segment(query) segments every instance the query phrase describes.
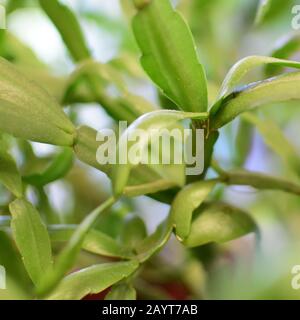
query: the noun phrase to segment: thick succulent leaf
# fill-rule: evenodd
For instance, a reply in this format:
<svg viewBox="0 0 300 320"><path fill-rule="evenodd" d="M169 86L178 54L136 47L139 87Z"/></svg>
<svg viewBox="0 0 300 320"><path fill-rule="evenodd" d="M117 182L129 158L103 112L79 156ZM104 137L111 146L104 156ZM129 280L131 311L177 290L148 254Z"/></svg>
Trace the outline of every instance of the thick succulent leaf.
<svg viewBox="0 0 300 320"><path fill-rule="evenodd" d="M144 130L146 134L145 133L139 143L140 149L147 147L150 140L153 135L157 134L157 130L163 129L175 124L178 121L190 118L204 120L208 117L206 113L196 113L182 112L170 110L159 110L146 114L139 118L129 126L122 135L118 143L117 152L117 164L114 166L113 171L112 180L114 192L117 195L121 194L127 184L131 170L135 165L131 163L133 159L129 159L128 152L133 145L137 143L132 140L130 142L129 138L138 130ZM172 170L172 176L168 177L170 181L172 181L179 185L183 185L185 181L184 171L180 170L179 169L178 174L174 175ZM127 144L127 154L125 154L125 164L121 164L119 160L119 155L122 154L122 148ZM142 156L141 154L136 156L135 163L139 163Z"/></svg>
<svg viewBox="0 0 300 320"><path fill-rule="evenodd" d="M75 128L56 101L45 91L36 84L28 79L11 64L4 59L0 58L0 130L21 138L41 142L66 146L73 145L73 135Z"/></svg>
<svg viewBox="0 0 300 320"><path fill-rule="evenodd" d="M189 247L194 247L213 242L218 243L226 242L237 238L257 230L256 224L248 214L239 209L226 204L216 203L212 203L210 204L205 204L196 210L192 224L191 231L188 237L182 242Z"/></svg>
<svg viewBox="0 0 300 320"><path fill-rule="evenodd" d="M128 262L124 262L108 263L89 267L73 273L64 278L56 289L48 298L50 300L79 300L88 295L89 294L95 294L101 292L117 282L129 276L138 268L139 264L135 261L130 261Z"/></svg>
<svg viewBox="0 0 300 320"><path fill-rule="evenodd" d="M36 286L47 272L52 269L52 257L50 239L46 228L42 221L40 216L36 209L26 199L18 199L13 202L9 206L12 217L11 226L14 238L18 248L22 256L25 267L30 277Z"/></svg>
<svg viewBox="0 0 300 320"><path fill-rule="evenodd" d="M40 5L52 21L58 30L64 42L68 48L74 60L79 61L88 58L90 55L89 50L87 47L81 28L77 19L74 14L67 6L62 4L57 0L50 0L52 1L44 0L39 0Z"/></svg>
<svg viewBox="0 0 300 320"><path fill-rule="evenodd" d="M244 121L245 121L256 127L258 131L262 137L267 146L280 157L291 170L300 176L300 158L296 149L287 138L282 131L278 125L270 119L261 119L255 115L251 113L245 113L243 116Z"/></svg>
<svg viewBox="0 0 300 320"><path fill-rule="evenodd" d="M136 291L132 285L127 283L121 283L113 286L109 293L106 295L105 300L136 300Z"/></svg>
<svg viewBox="0 0 300 320"><path fill-rule="evenodd" d="M59 179L63 178L71 168L73 164L73 151L69 148L65 148L64 150L56 155L49 166L44 172L23 177L24 181L32 185L39 186L43 186L48 184Z"/></svg>
<svg viewBox="0 0 300 320"><path fill-rule="evenodd" d="M295 100L300 100L300 72L294 72L255 83L249 85L242 88L238 91L234 92L225 99L216 113L212 114L211 121L211 129L218 129L234 119L237 116L242 113L258 107L263 106L277 102L281 102Z"/></svg>
<svg viewBox="0 0 300 320"><path fill-rule="evenodd" d="M128 258L130 255L123 245L119 244L116 240L104 233L95 229L91 229L87 234L82 244L82 249L92 253L97 254L103 256L121 258ZM51 241L56 242L64 242L69 241L73 234L77 226L75 225L52 225L48 228L50 236Z"/></svg>
<svg viewBox="0 0 300 320"><path fill-rule="evenodd" d="M233 91L240 83L242 79L248 72L257 67L267 65L274 65L284 67L289 67L293 68L300 69L300 62L294 61L285 60L272 57L260 56L248 56L235 64L230 70L226 76L221 88L220 97L225 97Z"/></svg>
<svg viewBox="0 0 300 320"><path fill-rule="evenodd" d="M178 105L178 107L185 111L202 112L207 110L207 85L204 71L198 59L196 50L192 35L188 26L180 14L173 9L169 0L136 1L138 12L133 21L133 30L138 44L142 52L141 64L150 77L163 91L168 97Z"/></svg>
<svg viewBox="0 0 300 320"><path fill-rule="evenodd" d="M23 189L21 177L18 171L16 164L14 160L5 149L0 136L0 183L1 183L13 194L17 197L21 197L23 193Z"/></svg>
<svg viewBox="0 0 300 320"><path fill-rule="evenodd" d="M177 194L172 204L171 209L171 215L173 224L175 228L177 237L182 241L184 239L189 235L192 221L192 217L194 210L200 206L202 202L206 199L208 195L216 184L216 181L199 181L186 186Z"/></svg>

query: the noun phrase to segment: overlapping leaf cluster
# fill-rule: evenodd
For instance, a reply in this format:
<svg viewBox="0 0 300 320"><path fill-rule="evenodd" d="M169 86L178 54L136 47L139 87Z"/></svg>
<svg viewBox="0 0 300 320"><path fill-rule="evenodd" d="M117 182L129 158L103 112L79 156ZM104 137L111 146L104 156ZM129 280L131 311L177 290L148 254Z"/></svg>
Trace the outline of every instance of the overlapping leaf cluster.
<svg viewBox="0 0 300 320"><path fill-rule="evenodd" d="M98 293L113 285L108 299L133 299L137 296L131 282L143 264L164 246L173 232L185 247L194 247L213 242L222 243L256 231L257 227L250 214L228 204L216 201L210 194L218 184L233 185L248 185L258 189L268 189L279 190L300 195L300 186L290 181L245 171L223 171L213 159L213 148L217 138L219 129L241 115L242 121L258 128L269 146L283 158L291 169L299 173L298 158L292 147L275 124L268 125L250 111L256 108L273 103L300 99L300 72L295 71L242 86L240 84L245 75L254 68L264 66L268 74L272 74L272 68L300 68L300 62L287 60L283 51L276 51L273 57L253 56L247 57L235 64L228 73L220 89L219 96L211 103L208 98L209 85L203 66L199 60L194 40L188 25L179 12L174 9L169 0L134 0L135 13L132 19L132 29L141 54L141 66L164 96L166 109L153 105L142 97L130 93L124 80L113 64L103 64L94 60L88 48L76 16L68 7L55 0L38 0L39 4L57 29L77 66L75 71L67 78L44 77L43 66L36 67L36 76L26 76L21 66L14 65L3 58L0 59L0 129L2 133L0 144L0 181L11 193L13 198L9 206L11 217L4 220L3 227L9 226L26 270L34 286L35 295L52 299L80 299L89 294ZM95 130L84 125L77 128L63 110L63 106L76 104L80 102L98 102L115 121L125 120L132 124L121 137L118 145L119 149L132 130L143 129L150 133L151 128L167 128L189 118L191 128L205 129L205 172L191 180L185 176L184 166L169 165L146 166L141 164L113 165L100 165L96 160L97 143ZM55 221L43 221L38 209L25 197L28 186L34 186L44 196L44 186L65 176L74 164L74 157L107 174L112 183L112 195L83 219L78 225L60 224ZM129 197L146 195L170 204L169 216L152 235L148 236L140 219L126 221L121 242L94 227L98 220L105 212L109 213L122 196ZM6 143L9 139L7 134L18 138L25 158L34 158L27 140L61 146L61 152L52 159L42 171L19 172ZM101 256L118 258L117 262L94 265L69 274L79 254L82 249ZM2 40L5 44L18 42L7 33ZM207 178L206 173L210 167L217 173L214 179ZM240 163L248 152L242 144L241 149ZM278 150L278 143L274 143L274 134L277 141L281 139L283 148ZM23 54L25 61L36 61L28 54ZM111 96L109 89L112 85L118 94ZM54 250L57 244L65 244L58 252ZM258 19L262 20L262 10Z"/></svg>

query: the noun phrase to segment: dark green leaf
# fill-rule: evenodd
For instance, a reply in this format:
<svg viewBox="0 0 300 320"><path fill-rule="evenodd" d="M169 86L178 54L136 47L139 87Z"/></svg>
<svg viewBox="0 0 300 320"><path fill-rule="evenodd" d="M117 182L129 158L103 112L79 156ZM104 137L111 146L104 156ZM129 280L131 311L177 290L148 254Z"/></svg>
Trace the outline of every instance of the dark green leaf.
<svg viewBox="0 0 300 320"><path fill-rule="evenodd" d="M124 224L122 232L120 236L120 240L123 245L127 247L132 249L136 248L139 243L147 237L147 234L146 227L143 221L140 217L136 216L132 216L127 219Z"/></svg>
<svg viewBox="0 0 300 320"><path fill-rule="evenodd" d="M28 176L23 177L24 181L32 185L39 186L43 186L48 184L59 179L63 178L71 168L73 164L73 152L70 148L65 148L64 150L55 156L52 162L48 168L43 172L39 174L35 174Z"/></svg>
<svg viewBox="0 0 300 320"><path fill-rule="evenodd" d="M198 59L193 39L189 27L178 12L174 11L169 0L152 0L150 1L140 1L135 3L139 11L133 20L133 30L138 44L141 50L143 55L141 59L142 66L151 78L163 91L168 97L172 100L183 110L196 112L207 111L207 88L205 74L203 68Z"/></svg>

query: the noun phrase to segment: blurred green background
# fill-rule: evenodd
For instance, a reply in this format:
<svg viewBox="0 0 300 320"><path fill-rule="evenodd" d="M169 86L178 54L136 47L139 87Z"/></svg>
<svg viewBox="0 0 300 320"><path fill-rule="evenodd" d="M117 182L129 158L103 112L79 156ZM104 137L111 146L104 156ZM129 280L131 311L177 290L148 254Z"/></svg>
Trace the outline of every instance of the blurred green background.
<svg viewBox="0 0 300 320"><path fill-rule="evenodd" d="M272 299L300 299L300 290L294 290L291 285L293 265L300 265L300 197L272 191L259 192L247 187L219 187L211 197L223 200L248 210L256 220L261 231L260 242L252 235L221 245L210 244L194 249L185 249L172 238L167 247L144 268L136 286L139 298ZM297 32L291 28L292 13L291 9L298 1L274 1L271 8L258 24L254 23L259 2L255 0L179 0L174 2L188 22L195 38L200 58L205 67L209 83L209 92L211 100L215 97L226 73L237 60L249 55L269 55L289 37L297 37ZM0 54L12 61L47 88L59 93L60 80L69 74L75 67L57 31L34 0L1 1L7 7L7 30L0 33L9 33L9 41L0 41ZM128 0L64 0L77 14L94 58L104 63L110 63L123 72L130 90L157 104L164 102L141 68L138 61L140 55L133 38L130 27L130 18L133 13ZM29 190L28 197L50 219L63 223L78 223L84 215L101 202L110 191L110 183L104 174L83 164L78 161L65 179L49 184L43 192L49 196L46 202L43 194L33 188ZM299 175L290 168L284 155L276 154L260 133L252 127L248 129L238 120L222 129L216 148L215 158L226 169L238 167L284 177L299 182ZM120 222L124 216L140 216L144 221L150 234L165 217L170 207L147 197L139 197L116 206L108 221L99 221L99 228L117 238L124 226ZM300 110L297 102L264 108L257 113L261 119L274 120L300 158ZM26 172L44 166L57 151L56 147L41 144L10 141L13 153L20 167ZM98 130L114 126L113 121L98 104L74 104L67 111L76 124L86 124ZM30 286L20 285L23 274L8 278L8 290L0 290L0 299L30 299ZM10 196L0 184L0 221L4 221ZM258 69L248 75L244 82L250 82L267 78L266 70ZM83 252L78 262L79 267L101 259ZM247 147L247 156L240 160L236 143ZM287 59L300 60L300 44ZM36 159L36 165L27 162L24 149ZM4 255L5 245L0 250L0 263ZM0 232L0 240L4 241L4 233ZM12 269L16 268L12 257Z"/></svg>

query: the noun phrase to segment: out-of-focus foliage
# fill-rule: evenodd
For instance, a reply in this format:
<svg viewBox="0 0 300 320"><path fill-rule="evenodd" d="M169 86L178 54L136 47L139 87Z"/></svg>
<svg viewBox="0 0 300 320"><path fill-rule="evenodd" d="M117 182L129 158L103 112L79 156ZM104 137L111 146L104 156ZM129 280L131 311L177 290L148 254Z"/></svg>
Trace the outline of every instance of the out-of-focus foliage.
<svg viewBox="0 0 300 320"><path fill-rule="evenodd" d="M299 299L300 291L292 288L292 267L300 264L298 247L300 242L299 121L300 80L299 71L299 30L292 30L292 7L298 1L216 0L113 0L104 2L60 0L8 0L3 2L7 13L7 30L0 30L0 261L7 271L7 290L0 290L0 299L84 299L105 292L107 300L160 299ZM186 163L144 165L137 156L134 163L101 164L96 159L97 149L106 145L99 138L98 129L109 128L118 133L118 121L127 121L130 125L119 138L118 151L134 129L145 129L149 138L153 128L203 129L205 134L204 173L194 176L185 176ZM36 23L36 30L25 28L32 22Z"/></svg>

